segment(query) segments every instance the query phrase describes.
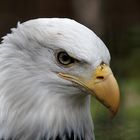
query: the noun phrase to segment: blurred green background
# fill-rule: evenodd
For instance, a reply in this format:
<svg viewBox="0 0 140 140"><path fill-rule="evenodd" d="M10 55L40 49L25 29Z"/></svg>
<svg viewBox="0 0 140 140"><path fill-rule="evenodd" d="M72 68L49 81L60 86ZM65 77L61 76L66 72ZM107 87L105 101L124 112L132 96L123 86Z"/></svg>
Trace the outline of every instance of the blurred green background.
<svg viewBox="0 0 140 140"><path fill-rule="evenodd" d="M115 0L117 1L109 0L49 0L0 0L0 37L4 36L9 32L11 27L15 27L18 21L22 22L33 18L44 17L66 17L74 19L92 29L105 43L109 49L112 57L111 66L120 86L121 96L121 102L120 109L116 117L112 121L109 117L109 112L98 102L93 98L91 104L91 109L93 117L94 122L96 139L99 140L140 140L140 73L140 9L140 0Z"/></svg>

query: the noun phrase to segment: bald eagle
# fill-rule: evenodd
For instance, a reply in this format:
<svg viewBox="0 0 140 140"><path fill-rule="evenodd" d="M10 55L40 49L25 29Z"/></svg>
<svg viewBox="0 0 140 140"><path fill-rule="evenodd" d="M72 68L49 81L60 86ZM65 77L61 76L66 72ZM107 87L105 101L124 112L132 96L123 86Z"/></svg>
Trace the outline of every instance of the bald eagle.
<svg viewBox="0 0 140 140"><path fill-rule="evenodd" d="M90 29L71 19L59 18L41 18L28 21L21 24L19 22L17 28L12 29L10 34L6 35L0 45L0 140L94 140L93 125L90 110L90 95L92 95L111 111L114 116L118 110L119 102L119 89L116 81L109 66L110 59L110 55L108 50L102 41Z"/></svg>

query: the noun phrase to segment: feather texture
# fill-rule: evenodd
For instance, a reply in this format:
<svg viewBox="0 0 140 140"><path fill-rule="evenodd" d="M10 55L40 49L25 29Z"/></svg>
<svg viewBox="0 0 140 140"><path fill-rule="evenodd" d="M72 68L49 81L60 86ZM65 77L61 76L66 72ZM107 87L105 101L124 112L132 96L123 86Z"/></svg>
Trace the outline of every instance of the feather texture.
<svg viewBox="0 0 140 140"><path fill-rule="evenodd" d="M39 19L28 21L22 24L18 23L18 27L16 29L12 29L12 32L3 38L2 44L0 46L0 136L1 140L74 140L94 140L93 130L93 126L90 111L90 96L86 94L81 88L76 85L57 76L57 72L68 72L75 75L83 74L84 78L90 76L91 67L93 69L103 61L109 65L110 56L108 51L103 42L90 30L84 26L70 19L55 19ZM57 64L55 53L59 50L64 50L72 57L76 59L80 62L72 67L66 68Z"/></svg>

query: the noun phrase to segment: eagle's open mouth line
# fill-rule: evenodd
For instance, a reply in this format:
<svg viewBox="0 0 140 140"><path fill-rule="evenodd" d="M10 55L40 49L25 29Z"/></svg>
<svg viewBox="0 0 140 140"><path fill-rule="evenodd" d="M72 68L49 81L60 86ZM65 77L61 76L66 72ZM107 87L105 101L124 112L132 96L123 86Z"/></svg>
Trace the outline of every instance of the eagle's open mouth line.
<svg viewBox="0 0 140 140"><path fill-rule="evenodd" d="M74 76L69 75L64 73L59 73L58 75L64 79L68 80L75 83L80 85L84 87L89 90L91 90L81 81L83 80L78 80L80 79Z"/></svg>
<svg viewBox="0 0 140 140"><path fill-rule="evenodd" d="M79 80L80 78L77 78L77 77L63 73L59 73L58 75L64 79L73 82L83 87L92 95L94 95L98 99L98 97L96 96L96 94L93 94L95 92L90 89L88 86L86 86L87 85L82 82L82 80ZM81 79L82 79L82 78Z"/></svg>

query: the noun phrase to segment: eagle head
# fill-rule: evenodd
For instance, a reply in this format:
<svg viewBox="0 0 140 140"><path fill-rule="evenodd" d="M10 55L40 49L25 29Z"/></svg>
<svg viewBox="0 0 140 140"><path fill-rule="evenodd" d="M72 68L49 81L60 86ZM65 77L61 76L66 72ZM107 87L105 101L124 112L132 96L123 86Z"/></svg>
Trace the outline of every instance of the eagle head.
<svg viewBox="0 0 140 140"><path fill-rule="evenodd" d="M2 42L0 45L0 138L6 140L10 139L15 140L94 140L93 127L90 110L90 95L92 95L111 111L112 115L115 115L118 109L119 103L119 89L117 83L109 66L110 59L110 55L108 50L102 41L91 30L77 22L69 19L50 18L44 18L40 19L36 19L25 22L21 24L19 22L17 28L12 29L13 32L4 37Z"/></svg>

